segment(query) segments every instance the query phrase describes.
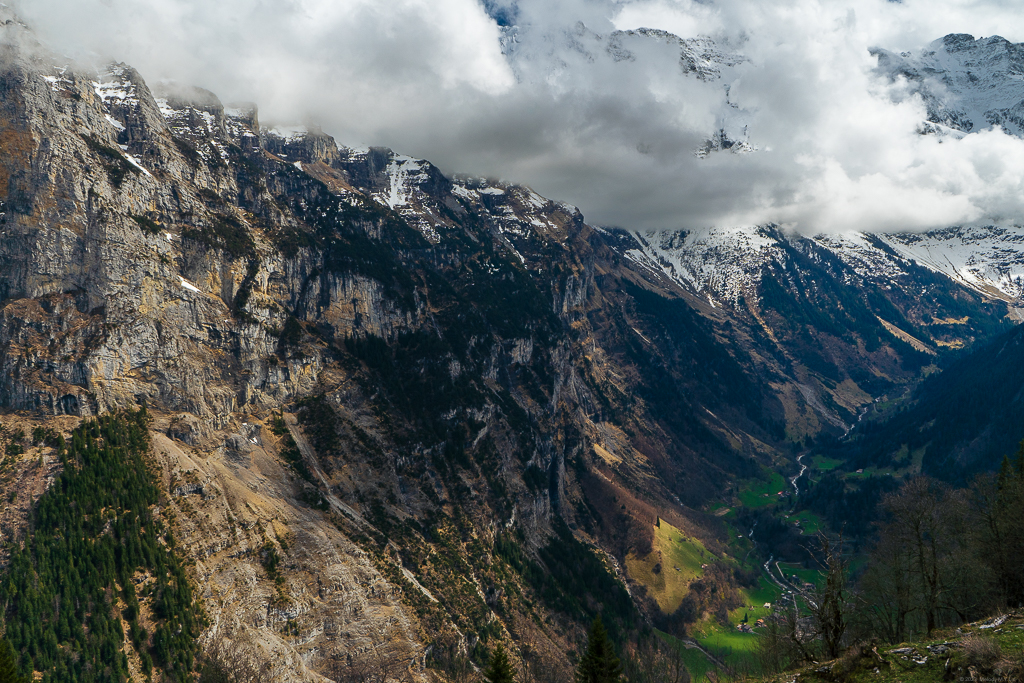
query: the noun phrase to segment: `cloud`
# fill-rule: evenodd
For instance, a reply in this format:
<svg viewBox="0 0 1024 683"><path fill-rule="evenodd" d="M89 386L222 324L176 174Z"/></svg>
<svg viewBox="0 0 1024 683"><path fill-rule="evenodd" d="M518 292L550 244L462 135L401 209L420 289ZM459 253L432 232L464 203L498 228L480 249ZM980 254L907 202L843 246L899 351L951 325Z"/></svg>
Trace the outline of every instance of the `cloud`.
<svg viewBox="0 0 1024 683"><path fill-rule="evenodd" d="M925 104L901 85L879 78L869 47L914 51L947 33L1000 34L1014 41L1024 40L1024 19L1015 3L992 0L590 0L246 0L30 0L16 8L47 43L76 58L119 59L134 65L149 80L171 79L210 88L224 99L258 101L264 122L314 120L345 145L383 145L433 161L448 172L465 172L527 183L546 196L575 203L593 223L639 229L785 223L803 231L924 229L973 222L1023 222L1024 214L1024 142L995 130L956 138L919 135ZM679 43L668 34L622 35L619 30L655 28L685 38L709 35L723 54L744 57L706 81L682 69ZM752 153L713 152L702 159L692 153L720 129L758 149Z"/></svg>

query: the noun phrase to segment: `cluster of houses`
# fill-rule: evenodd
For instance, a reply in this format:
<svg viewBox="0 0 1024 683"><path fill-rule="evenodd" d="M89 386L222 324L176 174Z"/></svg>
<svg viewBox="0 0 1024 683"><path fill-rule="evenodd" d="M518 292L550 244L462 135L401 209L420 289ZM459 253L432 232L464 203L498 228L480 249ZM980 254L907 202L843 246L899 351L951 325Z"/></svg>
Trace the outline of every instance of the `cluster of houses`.
<svg viewBox="0 0 1024 683"><path fill-rule="evenodd" d="M737 630L746 633L754 633L754 628L764 627L766 625L764 618L758 618L752 627L746 620L746 619L741 623L737 625ZM767 601L763 606L764 609L771 610L773 605ZM752 605L748 607L751 611L756 608Z"/></svg>

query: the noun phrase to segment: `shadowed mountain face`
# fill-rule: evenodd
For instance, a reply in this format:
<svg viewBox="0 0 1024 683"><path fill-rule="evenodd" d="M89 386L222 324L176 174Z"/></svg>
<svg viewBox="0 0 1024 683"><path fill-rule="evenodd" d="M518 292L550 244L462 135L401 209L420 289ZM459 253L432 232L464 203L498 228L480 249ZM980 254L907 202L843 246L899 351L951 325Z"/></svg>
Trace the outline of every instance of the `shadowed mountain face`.
<svg viewBox="0 0 1024 683"><path fill-rule="evenodd" d="M602 610L613 629L631 629L647 604L616 582L617 560L644 543L657 514L712 541L721 531L703 510L737 480L789 462L796 444L820 435L841 436L874 399L916 383L924 368L1003 329L1011 293L964 285L918 263L888 239L861 236L803 238L768 227L732 233L642 235L590 227L578 210L511 183L442 175L432 164L383 149L349 150L316 129L260 127L255 106L224 106L206 90L153 93L136 71L118 64L99 74L74 69L31 47L31 37L15 21L4 25L0 93L0 407L55 424L143 403L150 409L167 488L176 505L189 553L200 561L206 601L221 619L314 671L328 671L339 654L364 646L374 628L397 628L406 662L422 668L420 633L478 655L489 639L510 636L561 667L580 625ZM289 571L304 572L301 590L278 575L277 553ZM237 597L238 580L267 589Z"/></svg>
<svg viewBox="0 0 1024 683"><path fill-rule="evenodd" d="M928 379L915 391L912 399L896 414L886 419L865 424L842 449L848 455L850 468L904 466L912 460L919 460L923 473L961 485L975 473L995 470L1004 456L1013 456L1024 433L1019 425L1024 424L1024 347L1020 327L1001 335L982 348L952 364L942 372Z"/></svg>

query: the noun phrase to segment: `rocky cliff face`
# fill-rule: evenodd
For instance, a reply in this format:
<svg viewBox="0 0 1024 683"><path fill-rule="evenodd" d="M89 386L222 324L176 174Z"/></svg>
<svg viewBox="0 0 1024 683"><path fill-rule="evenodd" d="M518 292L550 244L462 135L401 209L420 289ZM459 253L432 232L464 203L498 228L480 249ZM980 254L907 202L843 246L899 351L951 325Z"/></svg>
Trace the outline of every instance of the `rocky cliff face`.
<svg viewBox="0 0 1024 683"><path fill-rule="evenodd" d="M1000 326L1005 307L913 265L883 240L853 239L863 253L895 265L891 273L822 240L802 240L763 228L726 247L688 235L634 235L591 228L578 210L513 184L442 175L433 165L380 148L352 151L315 128L261 128L255 106L225 106L210 92L190 89L154 93L132 68L118 64L96 73L55 61L8 15L0 80L0 407L30 425L49 420L64 430L79 417L145 402L155 416L153 439L167 498L213 622L209 633L256 643L289 681L349 676L382 646L415 678L425 677L424 662L445 666L500 639L516 642L530 663L556 676L584 622L601 610L621 629L631 629L649 606L614 579L620 559L643 540L657 514L713 542L717 526L702 510L735 480L792 458L792 444L820 434L841 434L873 398L906 385L953 338L966 344ZM30 498L46 484L35 464L51 456L42 445L20 457L4 486L23 480ZM18 539L18 515L6 515L3 534ZM272 549L284 570L272 576L263 560ZM686 44L698 73L702 51ZM948 326L925 338L924 325Z"/></svg>
<svg viewBox="0 0 1024 683"><path fill-rule="evenodd" d="M146 403L155 415L154 448L165 477L166 503L189 555L212 623L208 636L250 643L277 667L277 681L349 676L382 648L416 679L422 677L427 643L437 658L481 657L477 644L513 636L553 668L566 666L567 639L607 595L606 590L564 612L531 603L542 587L529 582L523 558L546 546L554 519L573 519L584 494L566 469L566 458L582 458L598 423L580 409L598 404L581 349L589 335L585 312L593 294L595 254L580 213L520 187L445 177L430 165L379 149L357 154L317 131L261 129L254 107L225 108L211 93L193 90L153 94L135 71L120 64L96 74L53 61L11 17L2 40L3 238L0 242L1 404L34 425ZM33 465L54 457L42 444L15 458L6 483L30 502L45 482ZM586 543L569 535L569 549L606 574ZM5 523L5 538L19 539L27 506ZM499 535L526 552L499 559L493 545ZM271 550L281 556L284 576L271 576L264 559ZM558 620L529 618L535 609Z"/></svg>

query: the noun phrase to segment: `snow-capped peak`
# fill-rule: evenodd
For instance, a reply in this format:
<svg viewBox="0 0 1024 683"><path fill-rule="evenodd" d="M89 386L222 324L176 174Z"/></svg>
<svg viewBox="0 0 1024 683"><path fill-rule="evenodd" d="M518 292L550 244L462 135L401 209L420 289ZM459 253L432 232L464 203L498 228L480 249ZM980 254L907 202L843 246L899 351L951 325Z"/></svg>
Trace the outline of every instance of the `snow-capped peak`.
<svg viewBox="0 0 1024 683"><path fill-rule="evenodd" d="M1024 44L1015 44L999 36L976 39L968 34L950 34L933 42L918 53L906 52L897 54L877 47L871 51L878 59L878 71L893 81L905 78L908 94L919 94L927 104L929 122L968 133L996 126L1018 136L1024 134ZM927 128L922 132L936 132Z"/></svg>

